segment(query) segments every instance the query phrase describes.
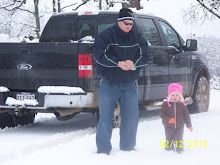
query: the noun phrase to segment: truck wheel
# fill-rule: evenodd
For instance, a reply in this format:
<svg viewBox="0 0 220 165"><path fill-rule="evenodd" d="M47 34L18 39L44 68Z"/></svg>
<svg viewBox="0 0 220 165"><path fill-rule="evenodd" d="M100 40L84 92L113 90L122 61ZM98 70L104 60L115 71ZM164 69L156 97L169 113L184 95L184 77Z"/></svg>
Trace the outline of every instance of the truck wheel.
<svg viewBox="0 0 220 165"><path fill-rule="evenodd" d="M7 114L5 113L0 113L0 128L3 129L7 126Z"/></svg>
<svg viewBox="0 0 220 165"><path fill-rule="evenodd" d="M202 76L198 78L195 85L194 92L192 97L193 101L193 104L189 105L189 110L193 113L197 113L206 112L208 111L210 95L209 83L206 77Z"/></svg>
<svg viewBox="0 0 220 165"><path fill-rule="evenodd" d="M14 119L14 123L18 124L16 125L20 124L22 126L30 124L33 124L34 123L35 115L36 114L27 114L29 115L18 116L14 116L13 121Z"/></svg>
<svg viewBox="0 0 220 165"><path fill-rule="evenodd" d="M120 114L116 116L113 118L113 128L120 128L121 120Z"/></svg>
<svg viewBox="0 0 220 165"><path fill-rule="evenodd" d="M114 115L112 121L113 119L113 126L111 127L116 128L116 127L120 128L121 121L120 112L120 108L118 103L117 102L117 107L115 108ZM99 109L96 113L97 124L98 126L99 117L100 119L99 113Z"/></svg>
<svg viewBox="0 0 220 165"><path fill-rule="evenodd" d="M0 113L0 128L3 129L6 127L15 127L16 125L13 120L12 116L7 112L3 113Z"/></svg>
<svg viewBox="0 0 220 165"><path fill-rule="evenodd" d="M114 112L113 121L113 128L120 128L121 121L120 110L120 106L118 102L117 101L117 105Z"/></svg>
<svg viewBox="0 0 220 165"><path fill-rule="evenodd" d="M98 126L99 118L100 118L99 113L99 109L95 112L96 116L96 121Z"/></svg>

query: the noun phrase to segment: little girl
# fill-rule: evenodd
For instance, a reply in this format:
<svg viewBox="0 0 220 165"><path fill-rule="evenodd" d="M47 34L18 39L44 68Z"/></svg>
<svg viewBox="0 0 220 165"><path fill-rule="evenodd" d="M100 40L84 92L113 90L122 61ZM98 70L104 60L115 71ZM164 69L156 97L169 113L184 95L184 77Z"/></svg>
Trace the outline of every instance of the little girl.
<svg viewBox="0 0 220 165"><path fill-rule="evenodd" d="M167 98L163 103L161 107L160 114L161 119L164 126L165 127L166 143L165 149L169 151L170 150L175 150L176 147L176 153L182 153L184 148L183 139L184 126L186 122L186 124L187 128L192 132L193 130L190 117L189 112L184 101L184 99L182 93L182 86L179 84L175 83L171 83L168 87L168 94Z"/></svg>

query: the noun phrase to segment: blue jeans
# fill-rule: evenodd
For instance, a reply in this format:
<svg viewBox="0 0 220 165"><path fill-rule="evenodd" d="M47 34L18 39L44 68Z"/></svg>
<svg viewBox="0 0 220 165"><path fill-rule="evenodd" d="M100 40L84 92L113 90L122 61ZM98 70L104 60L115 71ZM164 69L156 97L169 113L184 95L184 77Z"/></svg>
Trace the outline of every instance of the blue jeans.
<svg viewBox="0 0 220 165"><path fill-rule="evenodd" d="M121 121L120 130L120 150L133 150L136 144L136 136L138 124L139 117L138 100L137 88L135 82L135 81L127 83L112 83L107 80L101 79L99 86L99 114L100 116L97 128L96 142L98 151L98 153L110 153L112 148L111 141L113 121L113 116L117 101L119 102L120 106Z"/></svg>

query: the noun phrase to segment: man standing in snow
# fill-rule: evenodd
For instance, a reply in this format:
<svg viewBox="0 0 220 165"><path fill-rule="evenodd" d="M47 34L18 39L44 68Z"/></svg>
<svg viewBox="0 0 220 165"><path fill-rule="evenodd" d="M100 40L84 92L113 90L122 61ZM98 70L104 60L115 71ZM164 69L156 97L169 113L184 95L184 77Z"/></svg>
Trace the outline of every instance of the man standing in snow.
<svg viewBox="0 0 220 165"><path fill-rule="evenodd" d="M118 101L120 105L121 122L120 131L120 149L126 151L134 150L136 143L136 136L139 118L138 99L137 87L135 81L138 78L140 69L148 64L148 46L147 42L138 31L132 29L134 22L133 12L127 8L122 8L119 13L118 19L116 24L100 33L97 36L94 45L94 52L97 65L97 72L101 74L102 78L99 85L99 114L100 116L97 128L96 142L97 146L97 153L109 154L112 148L111 142L112 130L112 122L114 110Z"/></svg>

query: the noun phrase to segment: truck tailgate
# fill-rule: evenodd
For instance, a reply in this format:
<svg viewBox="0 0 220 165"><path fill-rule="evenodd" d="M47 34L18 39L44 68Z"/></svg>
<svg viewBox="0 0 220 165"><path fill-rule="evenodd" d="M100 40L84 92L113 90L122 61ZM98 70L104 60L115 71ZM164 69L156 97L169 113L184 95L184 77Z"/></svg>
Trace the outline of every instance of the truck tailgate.
<svg viewBox="0 0 220 165"><path fill-rule="evenodd" d="M78 83L78 57L77 53L78 49L78 43L54 43L0 43L0 86L4 86L8 88L12 91L35 91L41 86L78 86L77 81Z"/></svg>

